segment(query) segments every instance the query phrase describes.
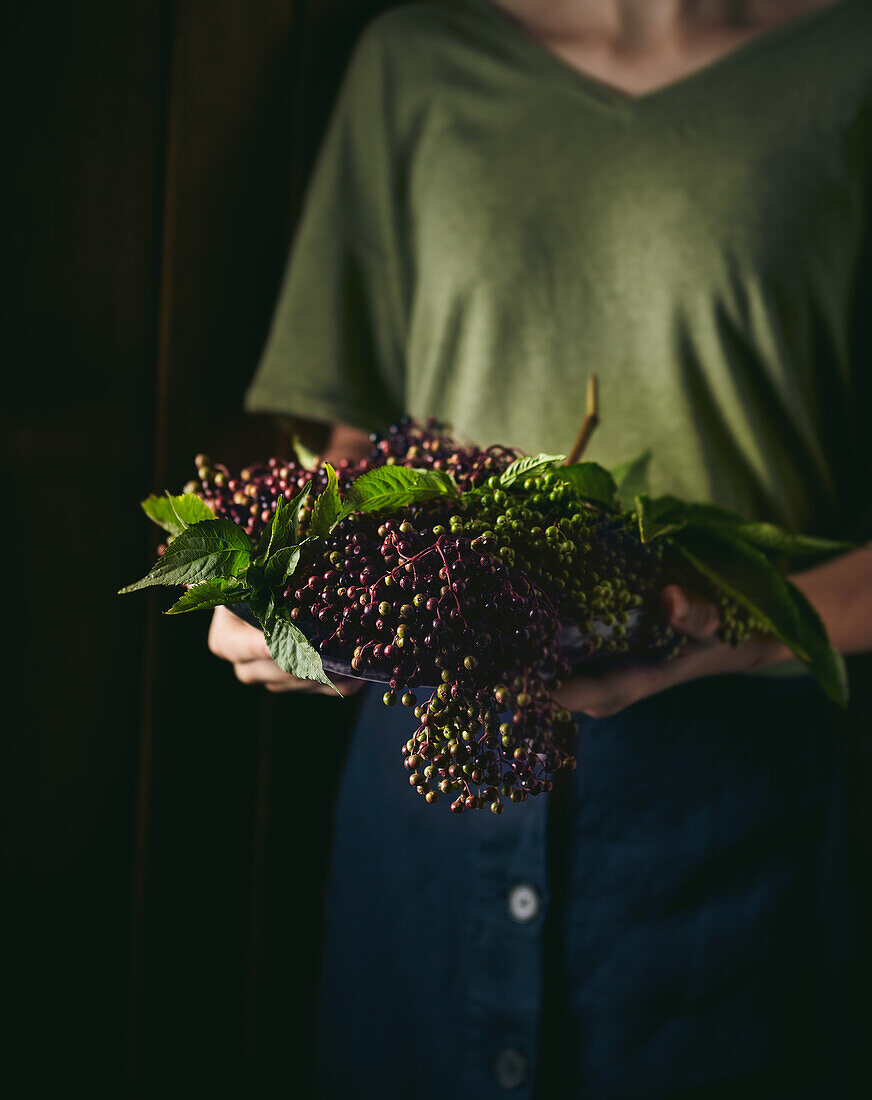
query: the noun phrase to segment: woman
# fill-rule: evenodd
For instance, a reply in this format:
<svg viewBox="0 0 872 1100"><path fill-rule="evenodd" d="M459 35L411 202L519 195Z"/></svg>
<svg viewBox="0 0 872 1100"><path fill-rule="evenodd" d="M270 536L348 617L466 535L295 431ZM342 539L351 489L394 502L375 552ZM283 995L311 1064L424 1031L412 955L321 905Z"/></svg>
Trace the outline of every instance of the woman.
<svg viewBox="0 0 872 1100"><path fill-rule="evenodd" d="M869 538L868 354L872 328L860 305L869 291L872 136L872 6L864 0L471 0L404 6L376 20L356 48L312 183L263 362L247 406L333 423L329 457L363 453L368 433L404 413L441 416L474 440L555 453L575 438L588 372L600 373L605 417L592 456L608 465L652 447L656 488L831 537ZM406 722L365 697L341 781L330 891L318 1075L326 1095L588 1095L600 1098L858 1096L855 922L838 715L774 640L757 636L733 651L713 640L714 611L692 594L670 587L664 600L670 620L697 640L677 662L570 680L561 699L582 717L578 772L561 794L459 822L392 783ZM872 651L872 553L865 548L797 579L844 654ZM209 644L244 680L274 691L313 689L278 670L257 633L217 609Z"/></svg>

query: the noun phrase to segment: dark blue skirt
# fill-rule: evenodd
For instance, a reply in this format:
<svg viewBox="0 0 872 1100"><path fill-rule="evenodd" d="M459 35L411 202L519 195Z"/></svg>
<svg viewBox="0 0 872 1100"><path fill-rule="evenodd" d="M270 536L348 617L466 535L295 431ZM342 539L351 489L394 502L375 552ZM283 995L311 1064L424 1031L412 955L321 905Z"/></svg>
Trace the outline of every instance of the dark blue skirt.
<svg viewBox="0 0 872 1100"><path fill-rule="evenodd" d="M856 939L839 715L809 680L729 677L677 687L605 720L582 719L577 768L554 793L506 807L501 817L483 811L452 815L446 797L432 807L410 789L400 750L415 724L406 708L384 708L376 690L364 700L345 765L337 807L321 999L318 1075L324 1097L405 1098L532 1096L621 1100L848 1097L854 1095Z"/></svg>

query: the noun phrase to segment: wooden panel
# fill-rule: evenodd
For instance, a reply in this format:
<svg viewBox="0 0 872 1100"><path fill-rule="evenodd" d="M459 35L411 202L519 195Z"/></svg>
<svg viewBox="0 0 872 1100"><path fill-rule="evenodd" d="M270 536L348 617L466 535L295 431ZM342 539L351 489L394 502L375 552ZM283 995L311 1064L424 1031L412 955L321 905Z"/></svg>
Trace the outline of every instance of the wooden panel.
<svg viewBox="0 0 872 1100"><path fill-rule="evenodd" d="M11 517L22 540L14 550L8 539L3 641L5 744L12 749L3 774L2 800L16 877L4 877L4 943L15 955L4 972L4 996L21 1034L4 1032L4 1079L14 1079L17 1058L31 1095L49 1095L49 1084L82 1079L94 1095L119 1095L122 1072L132 830L147 602L124 603L114 591L148 562L135 502L151 480L155 296L162 146L162 20L160 6L96 4L17 5L5 8L5 164L2 206L5 284L0 297L5 365L3 463L12 473Z"/></svg>
<svg viewBox="0 0 872 1100"><path fill-rule="evenodd" d="M231 2L173 5L161 274L154 487L179 488L191 474L193 454L204 449L233 464L272 453L276 435L271 427L242 417L242 395L260 352L289 233L290 109L294 64L293 5L282 0L249 8ZM153 628L152 739L144 754L149 760L148 798L141 805L139 868L141 916L134 951L135 1095L154 1096L170 1078L181 1093L239 1095L243 1088L247 1007L251 1004L250 969L253 834L259 765L267 734L262 693L244 688L205 649L206 615L161 621Z"/></svg>

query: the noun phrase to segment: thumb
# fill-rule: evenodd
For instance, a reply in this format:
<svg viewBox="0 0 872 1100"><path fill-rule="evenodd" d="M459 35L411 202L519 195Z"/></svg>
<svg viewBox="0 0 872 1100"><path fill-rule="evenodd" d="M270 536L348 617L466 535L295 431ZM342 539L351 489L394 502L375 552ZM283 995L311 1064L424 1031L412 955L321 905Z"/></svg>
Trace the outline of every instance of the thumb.
<svg viewBox="0 0 872 1100"><path fill-rule="evenodd" d="M669 585L664 588L661 594L662 603L670 626L678 632L697 638L710 637L718 628L720 623L718 610L708 599L676 585Z"/></svg>

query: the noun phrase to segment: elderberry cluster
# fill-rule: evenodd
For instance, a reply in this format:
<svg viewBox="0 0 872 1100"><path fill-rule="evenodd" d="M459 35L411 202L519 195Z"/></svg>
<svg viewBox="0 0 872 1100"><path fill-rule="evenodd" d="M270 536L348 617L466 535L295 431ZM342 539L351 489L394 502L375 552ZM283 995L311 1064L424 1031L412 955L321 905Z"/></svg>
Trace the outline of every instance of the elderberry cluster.
<svg viewBox="0 0 872 1100"><path fill-rule="evenodd" d="M570 715L552 702L547 681L569 670L560 652L558 615L544 591L495 553L494 539L451 535L438 508L422 506L413 519L379 521L366 515L343 519L317 554L312 549L284 593L293 622L318 643L323 656L350 656L353 671L388 682L384 702L412 707L420 725L403 749L411 785L430 802L453 793L452 811L489 806L494 813L502 812L502 798L518 802L551 788L551 774L573 764L568 744L575 727ZM429 684L426 700L413 691Z"/></svg>
<svg viewBox="0 0 872 1100"><path fill-rule="evenodd" d="M494 541L499 555L527 575L533 583L548 592L561 619L572 623L585 639L580 657L617 656L633 651L656 652L658 656L672 656L679 643L678 636L660 621L659 595L664 583L662 544L641 544L635 517L626 513L613 514L584 503L564 481L548 471L509 489L501 487L498 477L489 478L483 490L467 497L465 513L451 518L452 530Z"/></svg>
<svg viewBox="0 0 872 1100"><path fill-rule="evenodd" d="M512 448L460 446L434 418L422 424L405 417L383 435L373 435L373 452L359 463L341 462L336 471L341 495L360 474L391 464L450 473L462 495L411 504L400 514L353 512L334 525L328 535L301 542L301 558L282 593L288 616L325 658L345 663L354 674L386 683L385 705L401 703L412 710L419 725L402 748L411 786L430 803L449 795L453 812L485 807L502 813L505 798L516 803L550 789L555 772L575 766L570 748L576 725L550 694L574 662L642 654L666 659L677 654L684 640L664 623L659 598L664 584L684 581L686 569L665 557L663 542L641 543L636 516L587 502L556 471L546 468L523 478L500 477L519 456ZM271 520L279 499L293 500L307 484L312 486L300 515L300 535L307 532L312 502L328 483L327 471L277 456L235 472L198 455L197 476L185 489L198 494L217 517L229 517L256 539ZM721 637L736 644L752 630L749 616L712 587L710 594L721 610ZM697 575L689 586L706 587Z"/></svg>
<svg viewBox="0 0 872 1100"><path fill-rule="evenodd" d="M198 494L218 517L229 517L255 539L269 522L280 496L290 500L310 483L311 491L304 506L303 525L315 498L326 486L327 476L323 466L308 468L297 459L274 456L264 463L254 463L235 472L199 453L195 459L197 477L185 485L184 491ZM432 417L422 424L404 416L384 434L372 433L373 451L359 462L341 460L336 469L341 493L360 474L385 465L395 465L448 472L452 474L461 492L476 488L490 477L501 474L519 454L513 449L497 446L486 448L459 445L448 432L444 424Z"/></svg>
<svg viewBox="0 0 872 1100"><path fill-rule="evenodd" d="M371 437L375 450L359 471L386 463L442 471L452 474L461 492L466 492L483 484L488 478L501 474L520 454L517 450L496 445L483 449L474 445L461 445L449 432L446 425L435 418L429 418L424 424L420 424L406 416L384 434L375 433Z"/></svg>

